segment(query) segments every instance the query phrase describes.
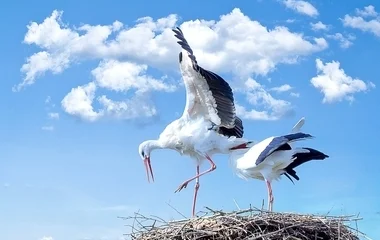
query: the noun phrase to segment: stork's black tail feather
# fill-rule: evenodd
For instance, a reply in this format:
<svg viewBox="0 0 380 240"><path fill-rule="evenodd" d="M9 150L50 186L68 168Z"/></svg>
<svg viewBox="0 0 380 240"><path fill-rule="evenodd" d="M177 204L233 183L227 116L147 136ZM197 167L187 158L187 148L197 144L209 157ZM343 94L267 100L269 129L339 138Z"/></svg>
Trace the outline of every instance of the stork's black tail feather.
<svg viewBox="0 0 380 240"><path fill-rule="evenodd" d="M317 150L310 148L306 148L306 147L302 149L305 149L309 151L308 153L297 153L292 156L296 158L296 159L284 169L285 171L285 176L287 177L293 182L289 175L293 177L294 179L299 180L299 178L296 173L295 168L302 164L312 160L324 160L324 159L329 157L329 156Z"/></svg>

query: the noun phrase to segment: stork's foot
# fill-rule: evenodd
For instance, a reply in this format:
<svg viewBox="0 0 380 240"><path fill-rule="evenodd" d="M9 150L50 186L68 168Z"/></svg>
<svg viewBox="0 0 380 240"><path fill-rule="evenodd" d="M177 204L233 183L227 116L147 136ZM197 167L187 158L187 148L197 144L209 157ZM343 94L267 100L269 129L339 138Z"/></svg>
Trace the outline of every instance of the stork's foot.
<svg viewBox="0 0 380 240"><path fill-rule="evenodd" d="M189 179L181 184L175 192L175 193L181 191L182 189L187 187L188 183L194 180L195 179L199 179L199 177L204 175L215 170L216 169L216 165L215 164L210 157L206 154L206 156L205 156L208 161L210 161L211 165L211 168L199 174L199 170L197 166L197 175Z"/></svg>
<svg viewBox="0 0 380 240"><path fill-rule="evenodd" d="M183 189L187 187L187 186L190 181L186 181L180 185L175 192L175 193L179 192Z"/></svg>

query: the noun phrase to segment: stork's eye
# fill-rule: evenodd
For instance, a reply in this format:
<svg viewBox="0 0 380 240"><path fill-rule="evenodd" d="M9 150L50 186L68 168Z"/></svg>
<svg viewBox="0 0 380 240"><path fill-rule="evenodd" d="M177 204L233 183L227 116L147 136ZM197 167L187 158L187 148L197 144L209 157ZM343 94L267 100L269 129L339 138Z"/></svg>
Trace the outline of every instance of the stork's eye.
<svg viewBox="0 0 380 240"><path fill-rule="evenodd" d="M144 151L141 151L141 156L143 156L144 158L145 154L144 156Z"/></svg>

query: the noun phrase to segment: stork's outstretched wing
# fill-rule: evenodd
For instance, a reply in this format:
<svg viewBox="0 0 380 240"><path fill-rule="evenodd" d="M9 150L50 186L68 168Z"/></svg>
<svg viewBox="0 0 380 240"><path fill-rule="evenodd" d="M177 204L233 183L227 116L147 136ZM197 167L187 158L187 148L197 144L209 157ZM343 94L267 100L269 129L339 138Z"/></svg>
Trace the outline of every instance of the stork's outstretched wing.
<svg viewBox="0 0 380 240"><path fill-rule="evenodd" d="M216 125L228 129L235 129L236 117L233 93L231 88L227 82L221 77L215 73L205 69L199 66L191 48L184 36L180 28L177 27L177 29L173 29L175 35L179 40L178 42L184 51L180 52L179 57L180 64L181 62L188 63L182 70L183 79L186 89L187 99L185 111L190 114L190 117L196 117L200 114L209 119Z"/></svg>

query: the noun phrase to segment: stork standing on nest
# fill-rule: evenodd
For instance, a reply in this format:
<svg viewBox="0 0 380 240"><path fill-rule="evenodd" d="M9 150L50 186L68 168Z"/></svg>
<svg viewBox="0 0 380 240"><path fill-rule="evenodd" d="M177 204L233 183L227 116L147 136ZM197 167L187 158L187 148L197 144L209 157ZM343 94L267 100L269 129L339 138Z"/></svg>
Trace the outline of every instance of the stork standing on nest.
<svg viewBox="0 0 380 240"><path fill-rule="evenodd" d="M262 180L266 182L268 193L268 211L272 211L274 198L272 191L271 182L274 180L279 180L281 175L284 175L294 183L290 176L299 181L299 179L294 168L302 164L312 160L323 160L330 157L317 150L311 148L303 147L300 148L294 147L294 142L311 138L314 138L309 134L299 132L305 121L303 117L293 128L292 133L286 135L269 137L255 144L250 144L247 149L241 149L233 150L230 155L230 162L236 174L241 178L246 180L252 178Z"/></svg>
<svg viewBox="0 0 380 240"><path fill-rule="evenodd" d="M179 64L186 91L186 104L182 116L169 124L160 135L157 140L147 140L140 144L139 149L139 153L145 164L148 179L149 180L149 173L154 181L153 173L150 161L151 152L155 149L172 149L177 151L182 155L186 155L196 160L196 175L182 183L175 192L179 192L188 185L189 182L196 180L192 211L193 216L195 216L195 208L199 184L199 177L215 170L216 166L211 156L216 153L224 153L228 154L231 148L235 149L244 148L250 142L242 138L244 133L241 119L236 116L233 93L229 85L223 78L216 74L199 66L191 48L184 36L180 28L174 29L173 30L183 50L179 53ZM200 173L200 166L205 159L212 165L208 170Z"/></svg>

